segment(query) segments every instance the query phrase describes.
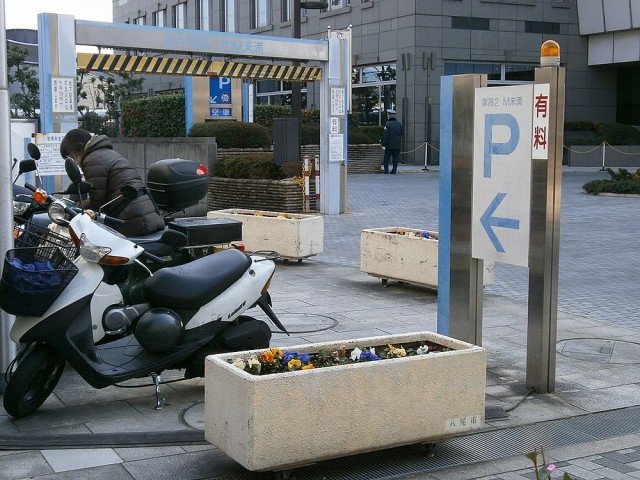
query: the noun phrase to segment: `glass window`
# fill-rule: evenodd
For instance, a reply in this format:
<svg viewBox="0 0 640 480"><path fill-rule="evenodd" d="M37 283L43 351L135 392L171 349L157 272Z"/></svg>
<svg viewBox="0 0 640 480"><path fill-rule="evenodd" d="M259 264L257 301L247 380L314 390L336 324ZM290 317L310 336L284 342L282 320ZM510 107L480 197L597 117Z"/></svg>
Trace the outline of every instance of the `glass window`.
<svg viewBox="0 0 640 480"><path fill-rule="evenodd" d="M145 16L141 16L134 19L133 24L138 25L145 25Z"/></svg>
<svg viewBox="0 0 640 480"><path fill-rule="evenodd" d="M535 66L529 65L505 65L505 75L504 80L509 81L530 82L534 82L535 78Z"/></svg>
<svg viewBox="0 0 640 480"><path fill-rule="evenodd" d="M166 10L164 9L154 12L153 11L152 17L153 25L156 26L162 27L166 26Z"/></svg>
<svg viewBox="0 0 640 480"><path fill-rule="evenodd" d="M210 21L209 4L209 0L197 0L196 5L196 9L197 29L206 31L210 30Z"/></svg>
<svg viewBox="0 0 640 480"><path fill-rule="evenodd" d="M221 7L222 15L221 24L222 26L221 31L235 33L236 29L235 12L236 12L235 3L236 0L221 0Z"/></svg>
<svg viewBox="0 0 640 480"><path fill-rule="evenodd" d="M268 25L268 9L267 0L252 0L252 5L251 28L253 29L262 27Z"/></svg>
<svg viewBox="0 0 640 480"><path fill-rule="evenodd" d="M346 7L350 5L350 0L329 0L328 3L328 9L331 10L335 10L340 9Z"/></svg>
<svg viewBox="0 0 640 480"><path fill-rule="evenodd" d="M292 4L293 0L282 0L281 11L282 9L282 14L281 19L283 23L292 19Z"/></svg>
<svg viewBox="0 0 640 480"><path fill-rule="evenodd" d="M379 65L364 67L362 69L361 77L360 81L363 83L373 83L389 81L396 81L396 68L395 64L390 64L388 65Z"/></svg>
<svg viewBox="0 0 640 480"><path fill-rule="evenodd" d="M173 6L173 27L178 28L186 28L186 1Z"/></svg>
<svg viewBox="0 0 640 480"><path fill-rule="evenodd" d="M291 105L291 82L285 81L283 82L275 80L264 80L256 82L256 104L262 104L285 105ZM301 105L303 109L306 108L307 102L307 95L305 83L303 84L301 94Z"/></svg>

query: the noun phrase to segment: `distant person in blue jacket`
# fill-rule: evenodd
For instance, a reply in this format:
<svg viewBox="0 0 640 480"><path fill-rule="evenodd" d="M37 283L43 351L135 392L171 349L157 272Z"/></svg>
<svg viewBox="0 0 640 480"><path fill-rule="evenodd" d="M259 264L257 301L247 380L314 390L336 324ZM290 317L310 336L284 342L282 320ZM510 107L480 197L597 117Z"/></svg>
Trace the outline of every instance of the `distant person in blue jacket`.
<svg viewBox="0 0 640 480"><path fill-rule="evenodd" d="M385 175L389 173L389 160L392 159L393 165L391 172L391 174L396 174L400 153L403 131L403 126L396 118L396 111L392 109L386 110L388 116L388 120L385 125L382 138L382 146L384 150L384 158L383 162Z"/></svg>

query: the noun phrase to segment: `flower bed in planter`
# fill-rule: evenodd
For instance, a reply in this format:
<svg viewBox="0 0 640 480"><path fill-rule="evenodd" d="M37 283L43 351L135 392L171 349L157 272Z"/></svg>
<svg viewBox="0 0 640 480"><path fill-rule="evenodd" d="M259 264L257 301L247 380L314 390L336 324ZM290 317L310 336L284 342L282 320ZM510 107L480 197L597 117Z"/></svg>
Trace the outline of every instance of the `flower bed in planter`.
<svg viewBox="0 0 640 480"><path fill-rule="evenodd" d="M390 279L423 285L437 290L438 284L438 232L399 227L383 227L385 228L366 229L361 231L360 258L360 270L374 276L381 278L384 284ZM494 262L484 261L483 286L494 284Z"/></svg>
<svg viewBox="0 0 640 480"><path fill-rule="evenodd" d="M239 358L245 362L266 352L259 350L207 356L205 371L205 438L247 469L254 471L282 470L327 459L415 443L428 443L483 427L486 375L486 353L483 348L430 332L413 333L298 346L287 349L300 355L345 350L350 352L355 348L376 347L377 353L390 345L397 347L428 342L445 347L448 351L309 369L263 375L254 375L236 366Z"/></svg>
<svg viewBox="0 0 640 480"><path fill-rule="evenodd" d="M242 222L242 232L243 242L247 251L252 252L263 250L278 252L284 259L301 259L323 252L324 226L324 220L321 215L299 214L241 209L226 209L207 212L207 218L228 218Z"/></svg>

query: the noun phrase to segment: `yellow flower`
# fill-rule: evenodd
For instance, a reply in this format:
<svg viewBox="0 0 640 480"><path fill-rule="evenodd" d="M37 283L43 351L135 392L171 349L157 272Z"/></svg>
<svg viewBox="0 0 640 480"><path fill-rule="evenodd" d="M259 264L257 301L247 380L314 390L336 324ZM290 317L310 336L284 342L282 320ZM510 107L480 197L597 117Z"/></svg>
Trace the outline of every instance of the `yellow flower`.
<svg viewBox="0 0 640 480"><path fill-rule="evenodd" d="M304 366L303 365L302 370L314 369L315 368L313 364L308 364Z"/></svg>
<svg viewBox="0 0 640 480"><path fill-rule="evenodd" d="M402 347L398 348L393 346L394 345L389 345L388 344L390 356L391 355L398 357L402 357L406 356L406 352L404 348Z"/></svg>
<svg viewBox="0 0 640 480"><path fill-rule="evenodd" d="M270 351L273 356L280 359L283 357L283 353L281 349L279 348L271 348Z"/></svg>
<svg viewBox="0 0 640 480"><path fill-rule="evenodd" d="M301 365L301 361L297 359L293 359L289 361L287 365L289 370L293 370L300 367Z"/></svg>

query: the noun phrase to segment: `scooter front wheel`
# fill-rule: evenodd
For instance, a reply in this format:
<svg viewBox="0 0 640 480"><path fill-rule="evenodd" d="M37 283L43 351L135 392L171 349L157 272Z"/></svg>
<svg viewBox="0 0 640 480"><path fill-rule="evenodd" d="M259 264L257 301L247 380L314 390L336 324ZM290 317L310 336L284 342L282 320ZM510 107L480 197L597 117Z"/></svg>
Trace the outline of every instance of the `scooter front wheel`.
<svg viewBox="0 0 640 480"><path fill-rule="evenodd" d="M4 394L4 407L7 413L13 417L18 418L25 417L40 407L51 393L57 384L65 367L65 360L49 346L44 344L37 344L19 363L16 369L11 375Z"/></svg>

